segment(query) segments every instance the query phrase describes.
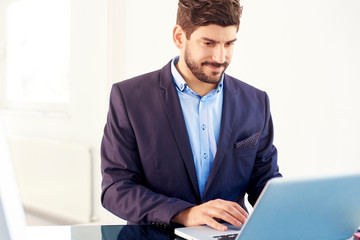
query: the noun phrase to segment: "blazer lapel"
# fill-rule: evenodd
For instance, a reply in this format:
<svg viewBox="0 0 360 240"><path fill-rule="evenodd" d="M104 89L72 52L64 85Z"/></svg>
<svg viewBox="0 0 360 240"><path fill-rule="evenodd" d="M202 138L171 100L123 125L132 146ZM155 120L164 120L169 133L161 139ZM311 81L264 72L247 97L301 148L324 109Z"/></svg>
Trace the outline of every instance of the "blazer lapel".
<svg viewBox="0 0 360 240"><path fill-rule="evenodd" d="M172 80L173 78L170 69L171 62L160 71L160 76L159 87L161 88L160 95L172 129L174 135L179 149L183 159L186 167L194 189L197 195L199 202L200 200L200 196L195 167L188 135L185 123L183 116L179 98L175 88Z"/></svg>
<svg viewBox="0 0 360 240"><path fill-rule="evenodd" d="M207 190L210 186L215 177L223 159L226 150L228 145L229 141L234 122L234 117L236 114L237 109L235 106L235 97L236 89L226 74L224 77L224 93L223 106L221 124L219 140L218 142L216 155L213 164L206 186L204 192L205 197Z"/></svg>

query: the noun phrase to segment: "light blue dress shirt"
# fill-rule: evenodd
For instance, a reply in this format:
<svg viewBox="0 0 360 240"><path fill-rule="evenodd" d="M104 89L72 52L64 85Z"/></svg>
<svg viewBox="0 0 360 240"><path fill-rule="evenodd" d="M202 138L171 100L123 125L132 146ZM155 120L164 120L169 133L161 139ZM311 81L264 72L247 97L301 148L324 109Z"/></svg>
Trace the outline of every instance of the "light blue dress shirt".
<svg viewBox="0 0 360 240"><path fill-rule="evenodd" d="M172 62L171 66L171 70L177 91L179 97L192 150L201 197L203 195L205 188L212 166L215 157L220 131L223 101L223 75L217 87L217 88L211 91L204 96L203 97L190 89L184 79L175 67L180 57L175 57Z"/></svg>

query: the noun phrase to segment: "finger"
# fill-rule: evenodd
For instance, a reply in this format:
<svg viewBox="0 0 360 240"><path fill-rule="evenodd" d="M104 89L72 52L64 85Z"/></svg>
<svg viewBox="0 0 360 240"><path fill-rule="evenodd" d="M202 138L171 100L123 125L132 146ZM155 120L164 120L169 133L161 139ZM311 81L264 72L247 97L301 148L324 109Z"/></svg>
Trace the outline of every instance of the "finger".
<svg viewBox="0 0 360 240"><path fill-rule="evenodd" d="M244 216L247 218L248 216L248 212L238 204L234 202L233 201L233 206Z"/></svg>
<svg viewBox="0 0 360 240"><path fill-rule="evenodd" d="M209 217L205 220L205 224L217 230L222 231L226 231L228 228L224 225L220 223L214 219L210 217Z"/></svg>
<svg viewBox="0 0 360 240"><path fill-rule="evenodd" d="M232 215L239 221L243 224L244 224L248 217L248 213L239 205L235 203L232 207L234 209L229 210Z"/></svg>
<svg viewBox="0 0 360 240"><path fill-rule="evenodd" d="M223 209L212 207L214 208L209 208L208 211L207 215L214 219L222 220L231 224L235 226L240 227L242 224L242 222L240 221L232 215Z"/></svg>
<svg viewBox="0 0 360 240"><path fill-rule="evenodd" d="M226 221L236 226L241 226L239 225L244 224L247 219L248 215L246 211L238 204L234 202L227 201L219 199L219 201L216 201L212 202L212 207L216 208L221 209L221 213L216 214L221 217L221 219Z"/></svg>
<svg viewBox="0 0 360 240"><path fill-rule="evenodd" d="M231 215L232 215L236 218L242 221L246 220L249 214L241 207L238 203L224 200L220 199L218 199L208 203L212 204L210 205L213 207L221 209L227 212Z"/></svg>
<svg viewBox="0 0 360 240"><path fill-rule="evenodd" d="M241 214L246 217L248 217L248 214L246 210L241 207L242 206L238 204L238 203L230 201L229 201L218 199L221 200L221 204L223 204L225 206L231 205L233 207Z"/></svg>

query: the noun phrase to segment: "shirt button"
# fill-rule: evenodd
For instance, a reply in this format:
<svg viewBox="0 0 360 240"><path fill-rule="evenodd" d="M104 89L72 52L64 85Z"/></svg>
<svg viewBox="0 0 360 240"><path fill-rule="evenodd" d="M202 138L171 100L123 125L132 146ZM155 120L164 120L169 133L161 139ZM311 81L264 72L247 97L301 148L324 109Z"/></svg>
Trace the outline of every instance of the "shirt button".
<svg viewBox="0 0 360 240"><path fill-rule="evenodd" d="M182 90L184 85L182 83L180 86L181 91Z"/></svg>
<svg viewBox="0 0 360 240"><path fill-rule="evenodd" d="M204 153L203 156L204 159L207 159L208 156L207 153Z"/></svg>
<svg viewBox="0 0 360 240"><path fill-rule="evenodd" d="M202 124L201 127L202 130L205 130L206 129L206 125L204 124Z"/></svg>

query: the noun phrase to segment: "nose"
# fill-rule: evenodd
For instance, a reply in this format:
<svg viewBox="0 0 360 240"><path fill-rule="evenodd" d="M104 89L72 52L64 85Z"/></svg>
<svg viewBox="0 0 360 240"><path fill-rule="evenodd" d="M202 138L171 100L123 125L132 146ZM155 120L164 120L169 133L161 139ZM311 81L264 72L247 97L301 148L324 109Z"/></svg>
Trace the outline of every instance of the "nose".
<svg viewBox="0 0 360 240"><path fill-rule="evenodd" d="M225 47L219 44L219 45L215 47L213 51L212 58L215 62L220 63L224 63L226 60L226 51Z"/></svg>

